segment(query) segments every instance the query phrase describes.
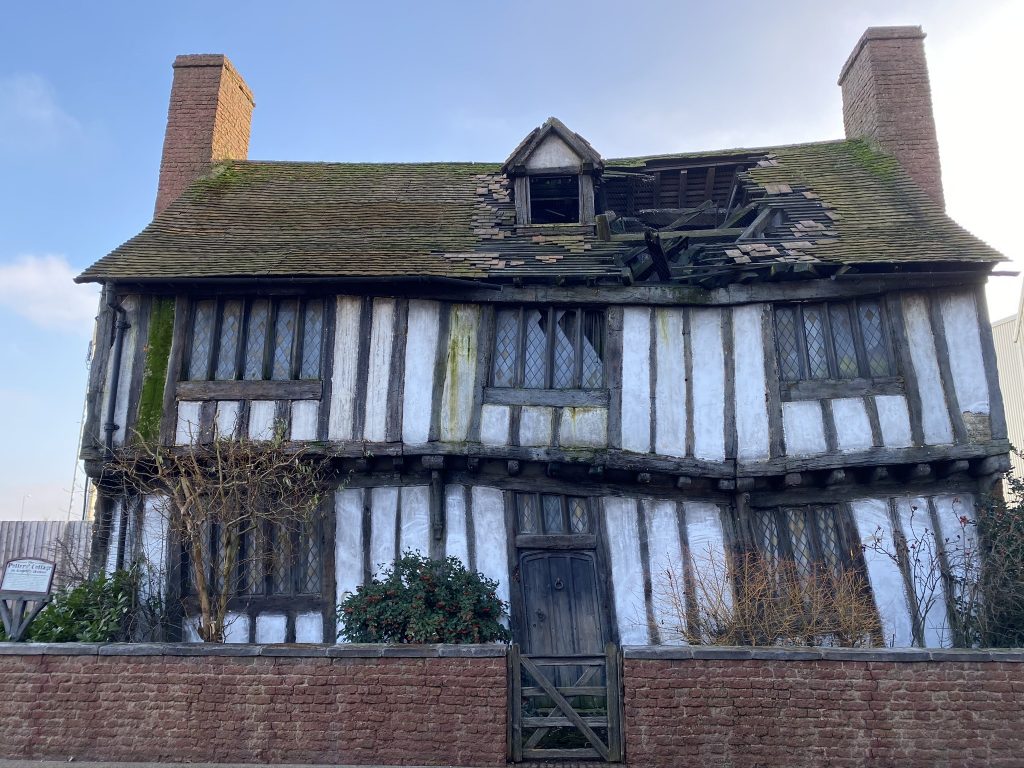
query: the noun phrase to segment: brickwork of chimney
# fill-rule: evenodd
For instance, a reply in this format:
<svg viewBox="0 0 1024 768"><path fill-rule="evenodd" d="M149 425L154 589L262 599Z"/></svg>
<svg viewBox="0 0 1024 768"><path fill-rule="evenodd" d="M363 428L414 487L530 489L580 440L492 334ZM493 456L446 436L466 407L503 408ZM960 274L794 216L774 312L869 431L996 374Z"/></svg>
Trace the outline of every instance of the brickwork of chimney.
<svg viewBox="0 0 1024 768"><path fill-rule="evenodd" d="M171 92L155 210L157 216L177 199L189 183L204 173L212 162L228 159L247 159L252 111L254 107L252 92L227 58L222 55L199 54L178 56L174 63L174 77Z"/></svg>
<svg viewBox="0 0 1024 768"><path fill-rule="evenodd" d="M871 27L863 35L843 67L839 80L842 91L845 132L848 138L868 138L896 157L909 174L940 206L944 205L938 145L933 114L929 79L923 41L926 34L917 26Z"/></svg>

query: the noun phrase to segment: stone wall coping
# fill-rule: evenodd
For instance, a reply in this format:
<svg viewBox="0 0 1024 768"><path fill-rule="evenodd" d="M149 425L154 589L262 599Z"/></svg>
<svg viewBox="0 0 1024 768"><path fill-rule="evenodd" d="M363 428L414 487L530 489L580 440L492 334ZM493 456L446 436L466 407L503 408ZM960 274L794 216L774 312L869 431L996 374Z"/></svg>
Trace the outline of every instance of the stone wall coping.
<svg viewBox="0 0 1024 768"><path fill-rule="evenodd" d="M348 644L335 645L313 644L216 644L194 643L119 643L101 644L79 643L18 643L2 642L0 646L0 656L35 656L39 655L58 656L77 655L106 656L237 657L345 658L485 658L506 657L507 646L500 644L426 644L422 645Z"/></svg>
<svg viewBox="0 0 1024 768"><path fill-rule="evenodd" d="M852 648L804 647L796 648L760 647L696 646L623 646L623 655L626 659L649 660L723 660L828 661L921 662L969 662L976 663L999 662L1024 663L1024 649L951 649L893 648Z"/></svg>

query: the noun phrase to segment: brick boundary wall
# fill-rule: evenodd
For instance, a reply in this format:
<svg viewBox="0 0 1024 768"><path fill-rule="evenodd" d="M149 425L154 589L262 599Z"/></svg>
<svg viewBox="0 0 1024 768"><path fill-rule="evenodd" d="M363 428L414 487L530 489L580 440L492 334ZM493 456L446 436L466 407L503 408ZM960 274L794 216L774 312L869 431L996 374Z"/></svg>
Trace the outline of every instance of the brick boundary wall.
<svg viewBox="0 0 1024 768"><path fill-rule="evenodd" d="M153 761L502 766L506 757L507 672L504 646L295 646L155 644L0 644L0 758ZM757 766L1018 766L1024 764L1024 651L966 651L627 647L623 649L626 759L630 768L753 768Z"/></svg>
<svg viewBox="0 0 1024 768"><path fill-rule="evenodd" d="M504 765L506 749L507 673L504 646L336 647L149 645L0 645L0 757L13 758L133 761L489 765Z"/></svg>
<svg viewBox="0 0 1024 768"><path fill-rule="evenodd" d="M828 766L898 766L902 768L933 768L937 766L1024 766L1024 651L894 651L679 648L625 648L624 659L626 756L630 767L729 768Z"/></svg>

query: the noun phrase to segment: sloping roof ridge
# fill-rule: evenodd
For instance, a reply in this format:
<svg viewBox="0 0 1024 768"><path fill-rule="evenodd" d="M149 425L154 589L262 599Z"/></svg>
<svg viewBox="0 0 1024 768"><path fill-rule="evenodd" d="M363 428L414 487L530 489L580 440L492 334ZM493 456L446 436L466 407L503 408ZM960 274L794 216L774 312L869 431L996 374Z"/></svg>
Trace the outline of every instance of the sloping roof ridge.
<svg viewBox="0 0 1024 768"><path fill-rule="evenodd" d="M386 167L404 166L411 167L417 167L430 166L434 167L451 166L484 166L492 168L500 168L500 161L443 160L417 161L325 161L303 160L244 160L234 159L218 161L211 167L229 166L341 166L345 167L358 166L365 167L369 166Z"/></svg>
<svg viewBox="0 0 1024 768"><path fill-rule="evenodd" d="M654 160L681 159L696 159L704 157L724 156L736 154L764 154L780 150L798 149L819 146L839 145L859 142L863 139L853 139L841 138L756 147L743 147L671 153L614 158L606 158L606 165L610 167L630 163L634 164Z"/></svg>

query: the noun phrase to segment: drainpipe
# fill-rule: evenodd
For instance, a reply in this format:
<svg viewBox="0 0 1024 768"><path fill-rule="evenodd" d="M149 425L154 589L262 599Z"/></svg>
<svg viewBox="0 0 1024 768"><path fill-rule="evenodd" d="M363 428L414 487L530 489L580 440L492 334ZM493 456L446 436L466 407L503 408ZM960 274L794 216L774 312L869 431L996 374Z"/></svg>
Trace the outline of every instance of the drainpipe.
<svg viewBox="0 0 1024 768"><path fill-rule="evenodd" d="M105 454L106 459L111 458L113 451L113 434L119 427L114 421L119 385L121 361L123 350L125 331L131 327L126 318L126 311L118 300L116 295L112 290L108 292L107 307L117 315L113 345L113 352L111 373L108 385L108 402L103 426Z"/></svg>

